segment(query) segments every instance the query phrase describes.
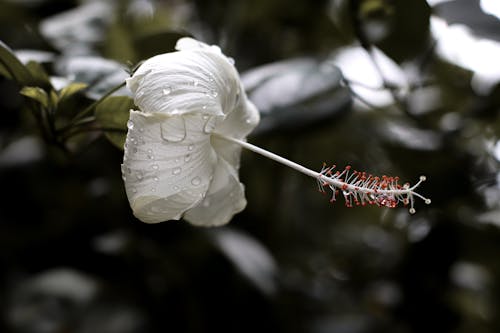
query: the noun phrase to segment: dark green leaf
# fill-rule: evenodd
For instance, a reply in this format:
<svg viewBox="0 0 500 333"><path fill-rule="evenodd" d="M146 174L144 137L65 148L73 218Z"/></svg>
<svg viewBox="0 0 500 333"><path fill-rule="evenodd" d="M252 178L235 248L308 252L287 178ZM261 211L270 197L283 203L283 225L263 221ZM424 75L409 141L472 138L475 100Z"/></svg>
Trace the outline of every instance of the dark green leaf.
<svg viewBox="0 0 500 333"><path fill-rule="evenodd" d="M1 41L0 42L0 74L4 75L8 78L12 79L24 85L29 85L33 83L32 78L30 73L27 69L14 54L10 48Z"/></svg>
<svg viewBox="0 0 500 333"><path fill-rule="evenodd" d="M52 86L50 82L50 79L43 66L38 63L33 61L29 61L26 65L27 70L28 70L31 75L32 81L31 80L31 85L35 85L47 88L51 88Z"/></svg>
<svg viewBox="0 0 500 333"><path fill-rule="evenodd" d="M134 103L132 98L124 96L110 96L96 106L96 120L103 129L105 129L105 135L114 145L121 149L122 149L125 141L127 129L127 122L129 118L130 109L133 109Z"/></svg>

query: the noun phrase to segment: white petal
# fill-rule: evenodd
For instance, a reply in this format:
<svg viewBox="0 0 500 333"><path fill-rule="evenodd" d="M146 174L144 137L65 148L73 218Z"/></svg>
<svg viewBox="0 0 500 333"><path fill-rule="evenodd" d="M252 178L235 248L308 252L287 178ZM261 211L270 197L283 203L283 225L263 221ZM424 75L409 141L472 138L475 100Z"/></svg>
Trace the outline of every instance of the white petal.
<svg viewBox="0 0 500 333"><path fill-rule="evenodd" d="M184 218L192 224L202 226L219 226L227 223L232 219L233 215L243 210L246 205L246 200L244 194L244 185L239 182L237 171L228 163L224 159L219 159L215 171L214 178L204 200L198 205L187 211Z"/></svg>
<svg viewBox="0 0 500 333"><path fill-rule="evenodd" d="M234 106L236 95L240 85L238 73L223 54L211 51L190 50L159 55L149 59L142 64L131 78L127 80L127 85L134 95L135 104L144 112L157 112L173 114L179 114L195 112L201 112L212 115L220 115L229 113Z"/></svg>
<svg viewBox="0 0 500 333"><path fill-rule="evenodd" d="M145 113L137 111L131 111L122 171L124 176L127 195L136 217L145 222L154 223L174 219L179 219L186 210L198 204L204 197L212 180L217 158L213 149L210 144L210 135L204 132L206 116L197 113L181 115L171 115L160 113Z"/></svg>
<svg viewBox="0 0 500 333"><path fill-rule="evenodd" d="M217 126L216 132L227 136L239 139L243 139L256 127L260 120L260 115L257 109L252 102L249 101L244 91L242 91L237 104L231 112L229 113L221 124Z"/></svg>
<svg viewBox="0 0 500 333"><path fill-rule="evenodd" d="M223 121L219 124L215 130L216 132L225 136L236 138L242 140L256 127L260 119L259 113L255 106L247 98L243 90L242 95L235 109L227 115ZM241 150L241 146L235 144L214 136L212 139L212 144L218 155L224 159L229 163L237 170L239 170Z"/></svg>
<svg viewBox="0 0 500 333"><path fill-rule="evenodd" d="M176 50L183 51L191 50L208 49L210 46L208 44L204 43L192 38L188 37L183 37L178 40L175 47Z"/></svg>

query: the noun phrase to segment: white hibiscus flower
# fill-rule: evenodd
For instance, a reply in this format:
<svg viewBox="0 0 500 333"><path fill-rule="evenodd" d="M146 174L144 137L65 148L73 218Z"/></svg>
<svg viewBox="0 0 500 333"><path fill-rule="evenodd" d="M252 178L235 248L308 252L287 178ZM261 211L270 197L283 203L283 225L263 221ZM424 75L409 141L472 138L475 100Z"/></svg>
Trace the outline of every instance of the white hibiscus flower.
<svg viewBox="0 0 500 333"><path fill-rule="evenodd" d="M237 213L245 208L244 186L240 183L238 175L241 147L214 134L243 140L259 122L259 113L253 104L248 100L232 61L223 54L218 47L207 45L190 38L182 38L177 42L176 52L159 55L145 61L126 83L134 95L134 100L139 110L131 110L122 168L127 195L135 216L143 222L154 223L182 218L196 225L212 226L225 224Z"/></svg>

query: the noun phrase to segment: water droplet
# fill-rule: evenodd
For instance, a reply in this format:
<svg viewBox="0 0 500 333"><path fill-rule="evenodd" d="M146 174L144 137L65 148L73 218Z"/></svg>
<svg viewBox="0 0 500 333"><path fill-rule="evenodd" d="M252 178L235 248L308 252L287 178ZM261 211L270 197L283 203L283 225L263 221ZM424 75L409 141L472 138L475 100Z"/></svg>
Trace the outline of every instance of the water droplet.
<svg viewBox="0 0 500 333"><path fill-rule="evenodd" d="M216 98L218 96L218 92L215 90L211 90L210 92L210 96L214 98Z"/></svg>
<svg viewBox="0 0 500 333"><path fill-rule="evenodd" d="M133 194L137 193L137 189L136 188L132 188L132 193L135 193Z"/></svg>
<svg viewBox="0 0 500 333"><path fill-rule="evenodd" d="M160 179L156 176L154 176L153 179L155 182L158 182L159 180Z"/></svg>
<svg viewBox="0 0 500 333"><path fill-rule="evenodd" d="M144 132L144 128L140 127L142 128L139 128L139 132L143 133Z"/></svg>
<svg viewBox="0 0 500 333"><path fill-rule="evenodd" d="M209 118L209 116L207 115L203 115L202 118L204 120L208 120Z"/></svg>
<svg viewBox="0 0 500 333"><path fill-rule="evenodd" d="M134 124L133 121L129 120L127 122L127 128L131 130L134 128Z"/></svg>
<svg viewBox="0 0 500 333"><path fill-rule="evenodd" d="M193 79L193 80L192 82L193 86L198 86L199 85L199 81L197 79Z"/></svg>
<svg viewBox="0 0 500 333"><path fill-rule="evenodd" d="M169 95L172 91L171 87L168 86L166 87L162 90L164 96L165 95Z"/></svg>
<svg viewBox="0 0 500 333"><path fill-rule="evenodd" d="M214 117L210 117L206 122L204 126L203 130L205 134L209 134L212 133L216 126L216 118Z"/></svg>
<svg viewBox="0 0 500 333"><path fill-rule="evenodd" d="M130 137L130 143L134 145L138 144L137 143L137 141L134 137Z"/></svg>
<svg viewBox="0 0 500 333"><path fill-rule="evenodd" d="M227 57L228 62L232 65L236 64L235 63L235 62L234 58L230 57Z"/></svg>
<svg viewBox="0 0 500 333"><path fill-rule="evenodd" d="M252 124L252 119L250 118L246 118L245 121L245 123L249 125Z"/></svg>
<svg viewBox="0 0 500 333"><path fill-rule="evenodd" d="M148 149L147 152L148 153L147 156L148 159L153 160L154 158L153 151L150 149Z"/></svg>
<svg viewBox="0 0 500 333"><path fill-rule="evenodd" d="M156 188L154 186L152 189L151 187L151 192L156 192Z"/></svg>
<svg viewBox="0 0 500 333"><path fill-rule="evenodd" d="M188 147L188 150L191 151L194 149L194 145L192 144L191 143Z"/></svg>
<svg viewBox="0 0 500 333"><path fill-rule="evenodd" d="M173 169L172 172L173 175L179 175L181 173L182 169L179 167L177 167Z"/></svg>
<svg viewBox="0 0 500 333"><path fill-rule="evenodd" d="M154 165L151 165L151 168L154 170L158 170L159 168L160 167L156 164L152 164Z"/></svg>
<svg viewBox="0 0 500 333"><path fill-rule="evenodd" d="M173 186L173 190L178 191L179 190L179 186L175 185Z"/></svg>
<svg viewBox="0 0 500 333"><path fill-rule="evenodd" d="M144 91L140 90L142 91L137 92L135 98L137 99L141 98L144 94Z"/></svg>
<svg viewBox="0 0 500 333"><path fill-rule="evenodd" d="M175 163L179 163L180 161L180 159L179 158L175 158Z"/></svg>
<svg viewBox="0 0 500 333"><path fill-rule="evenodd" d="M202 108L204 110L208 109L207 108L207 105L203 105Z"/></svg>
<svg viewBox="0 0 500 333"><path fill-rule="evenodd" d="M201 181L200 177L194 177L191 181L192 185L197 186L201 184Z"/></svg>
<svg viewBox="0 0 500 333"><path fill-rule="evenodd" d="M172 116L160 125L162 139L168 142L174 142L172 143L180 142L184 140L186 136L186 127L184 119L180 116Z"/></svg>
<svg viewBox="0 0 500 333"><path fill-rule="evenodd" d="M136 178L139 180L142 180L143 179L143 175L141 171L138 171L136 174Z"/></svg>
<svg viewBox="0 0 500 333"><path fill-rule="evenodd" d="M191 156L192 155L189 154L185 155L184 160L185 162L189 162L191 160Z"/></svg>

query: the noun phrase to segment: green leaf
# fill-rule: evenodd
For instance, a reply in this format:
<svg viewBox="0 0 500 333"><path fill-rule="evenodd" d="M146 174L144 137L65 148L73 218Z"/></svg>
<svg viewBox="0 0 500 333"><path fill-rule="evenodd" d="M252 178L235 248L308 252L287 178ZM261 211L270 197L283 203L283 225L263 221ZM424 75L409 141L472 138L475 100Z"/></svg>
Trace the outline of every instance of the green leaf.
<svg viewBox="0 0 500 333"><path fill-rule="evenodd" d="M132 98L125 96L110 96L96 106L95 114L97 123L104 129L106 137L116 146L121 149L123 149L127 131L127 122L129 118L130 110L134 108L134 103Z"/></svg>
<svg viewBox="0 0 500 333"><path fill-rule="evenodd" d="M76 82L68 85L62 89L61 90L59 94L59 98L62 100L68 98L74 94L88 87L89 86L85 83Z"/></svg>
<svg viewBox="0 0 500 333"><path fill-rule="evenodd" d="M0 73L8 78L16 81L23 85L32 85L33 81L30 73L28 70L15 55L9 47L0 40Z"/></svg>
<svg viewBox="0 0 500 333"><path fill-rule="evenodd" d="M49 106L49 99L47 94L42 88L38 87L35 87L27 86L22 88L20 92L21 94L38 102L43 106L46 108Z"/></svg>
<svg viewBox="0 0 500 333"><path fill-rule="evenodd" d="M31 76L31 81L30 85L35 85L50 89L52 87L49 76L48 75L45 70L41 64L33 61L29 61L26 65L25 67L29 72Z"/></svg>

